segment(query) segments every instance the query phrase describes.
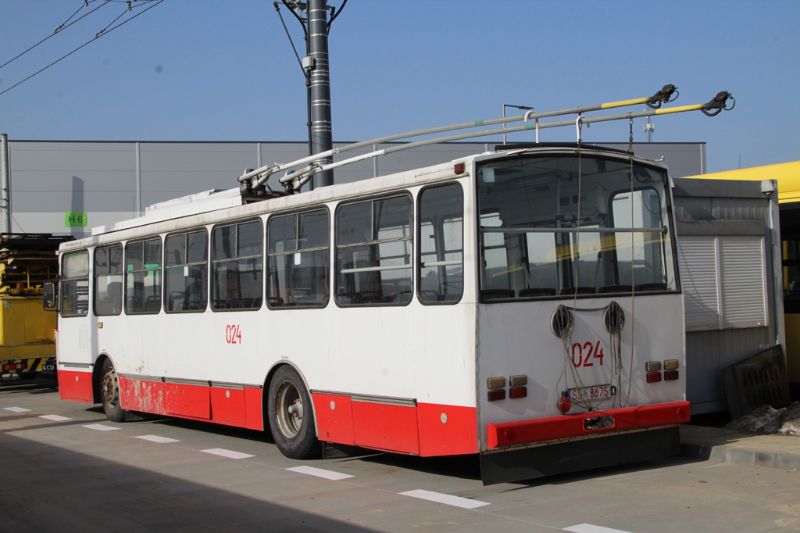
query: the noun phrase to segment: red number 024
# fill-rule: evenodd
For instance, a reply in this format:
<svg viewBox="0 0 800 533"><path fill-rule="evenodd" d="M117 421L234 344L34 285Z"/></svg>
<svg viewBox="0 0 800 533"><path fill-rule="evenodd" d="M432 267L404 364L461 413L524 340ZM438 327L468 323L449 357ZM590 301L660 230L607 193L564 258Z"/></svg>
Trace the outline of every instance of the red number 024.
<svg viewBox="0 0 800 533"><path fill-rule="evenodd" d="M226 326L226 344L242 344L242 338L240 326L237 324L230 324Z"/></svg>
<svg viewBox="0 0 800 533"><path fill-rule="evenodd" d="M599 360L599 365L603 367L604 356L603 349L599 340L594 344L588 341L582 343L580 342L574 342L571 349L572 353L572 362L575 367L593 367L595 359Z"/></svg>

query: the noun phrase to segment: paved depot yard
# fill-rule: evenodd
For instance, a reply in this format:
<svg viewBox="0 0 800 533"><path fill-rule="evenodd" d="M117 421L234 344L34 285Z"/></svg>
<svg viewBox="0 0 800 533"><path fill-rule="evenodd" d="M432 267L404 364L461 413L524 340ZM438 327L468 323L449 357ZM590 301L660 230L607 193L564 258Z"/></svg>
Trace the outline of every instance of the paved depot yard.
<svg viewBox="0 0 800 533"><path fill-rule="evenodd" d="M392 531L519 531L632 532L800 530L800 472L680 458L664 464L608 470L577 476L563 476L529 484L506 484L484 487L478 478L477 462L471 458L426 460L360 451L359 455L304 462L286 459L259 433L175 420L148 419L120 424L109 423L98 409L61 401L53 389L18 383L0 386L0 531L241 531L245 530Z"/></svg>

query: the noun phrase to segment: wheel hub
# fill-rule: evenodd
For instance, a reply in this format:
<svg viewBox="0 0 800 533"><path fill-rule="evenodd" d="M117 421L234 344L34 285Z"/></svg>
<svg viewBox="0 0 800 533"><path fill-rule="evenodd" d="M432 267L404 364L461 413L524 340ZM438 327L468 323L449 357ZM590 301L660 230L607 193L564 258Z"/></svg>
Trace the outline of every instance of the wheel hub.
<svg viewBox="0 0 800 533"><path fill-rule="evenodd" d="M285 381L279 386L276 401L276 416L278 428L285 437L290 438L294 438L300 432L303 422L303 410L304 408L302 398L297 388L290 381Z"/></svg>

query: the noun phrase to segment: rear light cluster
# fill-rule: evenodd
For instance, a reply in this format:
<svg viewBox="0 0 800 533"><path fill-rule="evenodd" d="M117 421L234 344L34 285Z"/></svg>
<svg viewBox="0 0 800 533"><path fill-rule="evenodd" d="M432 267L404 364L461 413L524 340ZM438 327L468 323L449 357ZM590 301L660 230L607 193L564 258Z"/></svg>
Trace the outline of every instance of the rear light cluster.
<svg viewBox="0 0 800 533"><path fill-rule="evenodd" d="M506 382L509 386L508 394L508 398L515 399L527 397L527 381L528 379L526 375L513 375L506 380L505 376L487 378L487 397L488 401L498 401L506 398Z"/></svg>
<svg viewBox="0 0 800 533"><path fill-rule="evenodd" d="M652 361L646 362L645 368L646 370L646 379L647 383L654 383L662 381L673 381L679 379L679 370L678 372L679 362L677 359L669 359L662 361Z"/></svg>
<svg viewBox="0 0 800 533"><path fill-rule="evenodd" d="M18 372L23 371L27 369L27 362L17 362L3 363L2 368L3 372Z"/></svg>

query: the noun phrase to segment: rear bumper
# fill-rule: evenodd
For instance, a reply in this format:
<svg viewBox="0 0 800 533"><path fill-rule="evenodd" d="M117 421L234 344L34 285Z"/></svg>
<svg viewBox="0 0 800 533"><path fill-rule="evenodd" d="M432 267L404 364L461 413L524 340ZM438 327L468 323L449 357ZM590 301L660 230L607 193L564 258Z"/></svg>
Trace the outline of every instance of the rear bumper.
<svg viewBox="0 0 800 533"><path fill-rule="evenodd" d="M678 426L673 426L649 430L637 431L618 434L607 434L598 437L563 441L556 444L512 449L498 453L484 453L480 455L481 475L484 484L525 481L564 473L588 471L594 469L641 462L659 461L678 454L680 450Z"/></svg>
<svg viewBox="0 0 800 533"><path fill-rule="evenodd" d="M577 414L491 424L487 424L487 446L489 450L510 446L515 446L542 442L620 432L672 425L688 422L690 418L689 401L681 401L589 412ZM602 418L603 425L598 425L596 421Z"/></svg>

